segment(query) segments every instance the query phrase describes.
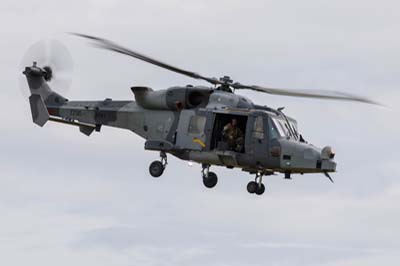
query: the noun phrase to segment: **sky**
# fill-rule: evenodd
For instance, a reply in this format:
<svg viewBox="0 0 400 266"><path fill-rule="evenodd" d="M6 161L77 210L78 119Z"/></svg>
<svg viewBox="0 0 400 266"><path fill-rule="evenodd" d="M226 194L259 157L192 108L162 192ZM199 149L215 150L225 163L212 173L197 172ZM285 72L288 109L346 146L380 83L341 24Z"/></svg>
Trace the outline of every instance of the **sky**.
<svg viewBox="0 0 400 266"><path fill-rule="evenodd" d="M1 129L0 148L0 264L9 265L155 265L288 265L349 266L392 265L400 260L400 181L399 152L400 48L398 1L343 0L266 1L207 0L131 1L16 1L2 0L0 12ZM202 185L200 167L169 156L168 168L162 177L155 179L148 175L148 165L159 157L156 152L144 151L144 140L128 131L105 127L88 138L73 127L49 123L42 129L32 123L29 106L19 87L21 59L32 44L43 39L57 39L67 46L75 62L71 89L62 93L71 100L134 99L129 87L140 84L160 90L174 85L205 84L124 56L92 48L83 40L69 36L64 32L78 32L101 36L166 62L209 76L229 75L235 80L243 83L285 88L337 90L366 96L383 103L385 107L353 103L273 96L247 91L239 92L257 103L274 107L285 106L286 113L298 121L300 131L308 141L320 147L331 145L336 151L337 171L332 185L322 174L295 176L289 181L278 175L265 178L266 192L261 198L247 193L246 184L254 178L243 171L212 167L219 177L217 188L209 190Z"/></svg>

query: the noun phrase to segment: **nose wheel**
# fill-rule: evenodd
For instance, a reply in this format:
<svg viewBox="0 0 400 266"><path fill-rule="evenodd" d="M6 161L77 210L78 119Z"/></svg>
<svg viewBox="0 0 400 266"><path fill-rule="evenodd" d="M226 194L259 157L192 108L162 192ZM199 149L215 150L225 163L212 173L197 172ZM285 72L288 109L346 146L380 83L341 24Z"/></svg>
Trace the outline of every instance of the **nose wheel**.
<svg viewBox="0 0 400 266"><path fill-rule="evenodd" d="M160 177L163 173L166 167L167 163L167 157L165 153L166 152L160 152L160 155L161 159L152 162L149 167L149 171L150 175L156 178Z"/></svg>
<svg viewBox="0 0 400 266"><path fill-rule="evenodd" d="M203 165L202 173L202 177L204 186L208 188L212 188L215 187L218 182L218 178L216 174L213 172L209 171L210 165Z"/></svg>
<svg viewBox="0 0 400 266"><path fill-rule="evenodd" d="M257 173L256 176L255 181L250 181L247 186L247 191L251 194L262 195L265 191L265 186L262 182L262 179L263 175L259 173Z"/></svg>

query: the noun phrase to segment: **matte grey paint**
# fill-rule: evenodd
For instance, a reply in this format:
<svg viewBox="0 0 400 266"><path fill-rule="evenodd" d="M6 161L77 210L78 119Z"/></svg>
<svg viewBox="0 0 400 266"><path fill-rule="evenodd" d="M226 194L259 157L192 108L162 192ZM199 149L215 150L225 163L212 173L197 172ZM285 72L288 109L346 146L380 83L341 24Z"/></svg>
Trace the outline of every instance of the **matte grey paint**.
<svg viewBox="0 0 400 266"><path fill-rule="evenodd" d="M144 87L132 87L136 101L115 101L108 99L101 101L69 101L51 90L43 78L43 72L40 67L27 67L24 73L27 77L32 95L30 99L33 121L39 125L43 125L49 118L58 117L64 122L79 126L80 132L88 136L92 133L94 128L100 129L102 125L126 129L130 130L147 140L145 144L145 149L165 151L185 160L190 160L201 163L241 168L246 171L267 173L278 172L307 173L316 172L335 172L336 165L331 159L321 159L321 150L311 145L294 140L288 140L283 138L276 140L269 139L268 130L270 116L279 116L279 112L275 111L269 112L267 108L255 109L255 105L247 98L227 92L204 87L173 87L166 90L154 91L150 88ZM211 150L210 145L215 117L218 113L223 114L247 116L247 122L245 136L245 153L240 153L215 149ZM204 132L194 134L188 132L190 120L195 115L205 116L206 120ZM259 140L252 138L255 119L260 116L263 120L264 132L264 138ZM274 145L279 146L281 150L280 158L272 158L269 153L270 147ZM283 160L282 155L290 155L291 161ZM205 147L193 140L197 139L205 143ZM294 121L291 117L287 119Z"/></svg>

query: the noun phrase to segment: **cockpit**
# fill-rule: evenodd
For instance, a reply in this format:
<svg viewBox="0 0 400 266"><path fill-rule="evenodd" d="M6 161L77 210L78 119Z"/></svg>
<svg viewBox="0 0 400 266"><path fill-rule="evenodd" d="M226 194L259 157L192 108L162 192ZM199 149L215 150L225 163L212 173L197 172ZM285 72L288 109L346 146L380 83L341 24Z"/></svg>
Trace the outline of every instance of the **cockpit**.
<svg viewBox="0 0 400 266"><path fill-rule="evenodd" d="M296 121L283 115L279 116L270 116L270 124L269 122L270 127L269 129L271 138L285 138L295 140L301 140L301 136L298 132L297 123Z"/></svg>

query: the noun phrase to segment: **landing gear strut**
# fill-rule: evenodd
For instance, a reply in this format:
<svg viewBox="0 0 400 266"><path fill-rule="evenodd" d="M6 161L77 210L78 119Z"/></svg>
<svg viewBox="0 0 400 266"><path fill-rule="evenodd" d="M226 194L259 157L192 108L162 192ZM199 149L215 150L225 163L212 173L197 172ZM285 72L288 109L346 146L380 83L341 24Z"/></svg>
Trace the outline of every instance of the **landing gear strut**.
<svg viewBox="0 0 400 266"><path fill-rule="evenodd" d="M255 179L255 181L250 181L247 186L247 191L251 194L256 193L254 194L261 195L265 192L265 186L262 182L263 173L257 173Z"/></svg>
<svg viewBox="0 0 400 266"><path fill-rule="evenodd" d="M217 175L213 172L211 172L209 171L210 165L206 164L203 164L202 167L202 172L203 184L208 188L213 188L218 183L218 179Z"/></svg>
<svg viewBox="0 0 400 266"><path fill-rule="evenodd" d="M161 161L154 161L150 164L149 169L150 175L156 178L161 176L163 173L166 167L167 163L167 156L165 152L160 152Z"/></svg>

